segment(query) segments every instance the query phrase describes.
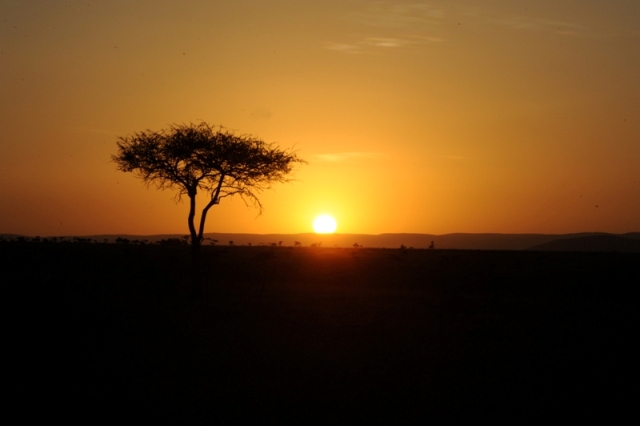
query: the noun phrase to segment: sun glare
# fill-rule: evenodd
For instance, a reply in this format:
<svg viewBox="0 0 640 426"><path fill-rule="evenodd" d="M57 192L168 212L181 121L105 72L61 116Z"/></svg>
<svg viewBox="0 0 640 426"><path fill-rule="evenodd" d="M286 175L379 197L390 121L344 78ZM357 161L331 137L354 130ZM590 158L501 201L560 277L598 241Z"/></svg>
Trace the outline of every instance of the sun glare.
<svg viewBox="0 0 640 426"><path fill-rule="evenodd" d="M337 225L336 221L332 216L328 215L320 215L315 219L313 223L313 227L316 233L321 234L329 234L335 232Z"/></svg>

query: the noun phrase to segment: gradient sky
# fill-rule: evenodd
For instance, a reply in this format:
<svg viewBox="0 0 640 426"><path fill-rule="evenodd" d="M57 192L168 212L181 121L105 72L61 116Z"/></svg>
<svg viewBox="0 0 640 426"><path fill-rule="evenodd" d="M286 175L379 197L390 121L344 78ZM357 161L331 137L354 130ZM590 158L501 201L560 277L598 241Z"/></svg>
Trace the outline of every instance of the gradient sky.
<svg viewBox="0 0 640 426"><path fill-rule="evenodd" d="M340 233L410 232L439 234L459 232L548 233L640 231L640 2L636 0L472 0L416 2L346 0L305 1L301 0L79 1L0 0L0 232L43 236L58 235L187 233L187 203L174 204L174 193L146 187L132 175L118 172L109 157L116 152L116 137L147 129L160 130L172 123L206 122L253 135L286 148L293 147L309 164L299 169L292 183L278 185L261 196L265 209L261 217L238 198L225 201L210 211L206 232L291 233L312 232L312 219L322 212L335 216Z"/></svg>

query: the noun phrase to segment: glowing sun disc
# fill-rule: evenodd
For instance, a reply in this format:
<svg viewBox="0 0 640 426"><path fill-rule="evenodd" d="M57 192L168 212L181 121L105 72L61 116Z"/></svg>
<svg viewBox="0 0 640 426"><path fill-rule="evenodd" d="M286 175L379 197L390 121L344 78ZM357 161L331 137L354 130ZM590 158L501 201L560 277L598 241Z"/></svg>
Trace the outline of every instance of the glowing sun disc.
<svg viewBox="0 0 640 426"><path fill-rule="evenodd" d="M336 228L337 228L337 224L334 218L329 215L320 215L315 219L313 223L313 227L316 233L321 234L329 234L335 232Z"/></svg>

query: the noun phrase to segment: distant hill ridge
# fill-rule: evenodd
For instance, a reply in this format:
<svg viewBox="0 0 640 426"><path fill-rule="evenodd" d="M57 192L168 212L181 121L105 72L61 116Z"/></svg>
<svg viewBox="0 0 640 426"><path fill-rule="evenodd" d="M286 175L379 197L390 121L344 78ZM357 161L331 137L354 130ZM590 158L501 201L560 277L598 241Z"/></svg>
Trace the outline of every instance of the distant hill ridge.
<svg viewBox="0 0 640 426"><path fill-rule="evenodd" d="M440 235L404 233L391 233L375 235L367 234L318 234L312 233L288 234L207 233L206 237L217 241L217 245L229 245L231 240L236 245L271 245L294 246L297 241L303 246L317 244L326 247L352 247L356 244L363 247L376 248L397 248L401 246L417 248L428 248L433 240L435 249L519 250L530 249L534 250L573 251L640 251L637 247L640 243L640 231L623 234L595 233L561 234L505 234L487 233L479 234L457 233ZM82 236L100 242L115 242L116 238L153 242L171 238L182 238L185 234L137 235L102 235ZM15 239L19 235L9 234L0 234L0 238ZM74 237L67 236L66 240Z"/></svg>

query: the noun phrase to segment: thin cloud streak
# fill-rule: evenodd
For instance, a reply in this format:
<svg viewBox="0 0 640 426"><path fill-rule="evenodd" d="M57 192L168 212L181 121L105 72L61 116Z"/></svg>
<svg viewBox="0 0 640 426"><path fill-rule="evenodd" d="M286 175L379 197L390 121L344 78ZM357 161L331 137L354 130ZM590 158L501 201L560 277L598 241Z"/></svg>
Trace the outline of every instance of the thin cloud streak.
<svg viewBox="0 0 640 426"><path fill-rule="evenodd" d="M327 43L326 48L344 53L363 53L372 49L385 49L403 47L409 45L444 42L440 26L443 19L446 15L444 11L425 3L412 3L398 4L390 2L376 2L364 11L355 13L345 18L368 33L374 33L369 36L359 38L355 41ZM394 31L393 37L388 36L385 32ZM403 35L397 36L398 29L402 30Z"/></svg>
<svg viewBox="0 0 640 426"><path fill-rule="evenodd" d="M374 37L370 37L365 39L362 43L363 44L378 47L387 47L385 48L394 47L399 47L407 43L406 41L395 38Z"/></svg>
<svg viewBox="0 0 640 426"><path fill-rule="evenodd" d="M579 22L554 19L546 17L507 15L496 15L478 6L472 7L452 4L438 5L431 3L396 3L385 1L378 1L361 11L342 18L354 24L354 29L361 33L369 33L369 35L349 40L338 41L324 44L326 49L348 54L355 54L381 52L394 48L401 48L450 41L456 36L446 29L451 27L444 24L448 21L457 20L461 17L472 20L479 26L496 26L515 31L527 32L536 32L556 35L562 37L571 37L596 39L627 36L632 37L640 36L640 30L603 29L591 28Z"/></svg>
<svg viewBox="0 0 640 426"><path fill-rule="evenodd" d="M336 43L326 43L326 49L340 52L349 54L353 54L362 53L361 49L359 48L358 44Z"/></svg>
<svg viewBox="0 0 640 426"><path fill-rule="evenodd" d="M430 28L437 27L445 16L445 12L440 9L432 7L428 4L423 3L399 4L388 2L379 2L367 10L353 15L354 19L363 24L376 27L389 28L406 28L413 27Z"/></svg>
<svg viewBox="0 0 640 426"><path fill-rule="evenodd" d="M537 32L590 39L600 39L614 37L636 37L640 36L640 30L613 28L606 29L604 28L592 28L577 22L563 21L556 20L543 17L538 17L516 16L512 15L499 18L492 18L489 22L508 28L519 31L526 31Z"/></svg>
<svg viewBox="0 0 640 426"><path fill-rule="evenodd" d="M587 35L587 28L577 23L557 21L544 18L539 18L511 16L494 20L497 24L518 30L538 31L557 34L560 35L574 35L578 36L583 35Z"/></svg>
<svg viewBox="0 0 640 426"><path fill-rule="evenodd" d="M404 47L410 45L417 45L431 43L441 43L446 41L443 37L415 36L409 36L405 38L373 37L367 37L352 43L328 43L325 45L326 49L349 54L353 54L364 53L374 48L378 51Z"/></svg>
<svg viewBox="0 0 640 426"><path fill-rule="evenodd" d="M344 152L342 153L338 153L316 154L315 157L320 160L327 162L343 162L356 159L373 159L377 158L381 156L381 154L373 152Z"/></svg>

